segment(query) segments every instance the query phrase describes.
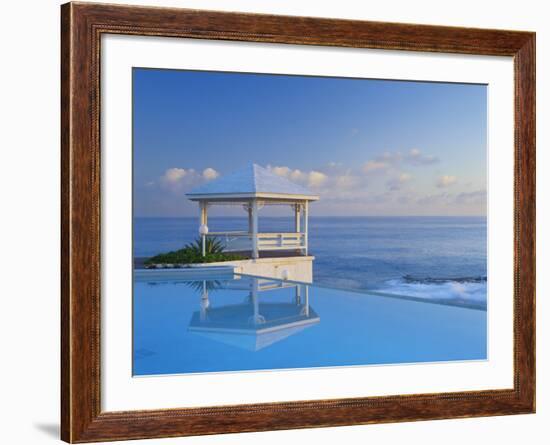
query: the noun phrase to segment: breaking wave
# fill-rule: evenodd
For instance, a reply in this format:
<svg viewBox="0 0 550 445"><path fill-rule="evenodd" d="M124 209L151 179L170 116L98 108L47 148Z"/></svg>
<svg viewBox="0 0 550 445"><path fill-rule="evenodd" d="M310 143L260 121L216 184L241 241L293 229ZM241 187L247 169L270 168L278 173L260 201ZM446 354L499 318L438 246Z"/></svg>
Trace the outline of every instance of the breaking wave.
<svg viewBox="0 0 550 445"><path fill-rule="evenodd" d="M440 302L463 306L473 307L486 309L487 303L487 278L483 276L469 277L445 278L438 278L426 277L420 278L407 275L400 279L388 280L380 287L379 291L394 295Z"/></svg>

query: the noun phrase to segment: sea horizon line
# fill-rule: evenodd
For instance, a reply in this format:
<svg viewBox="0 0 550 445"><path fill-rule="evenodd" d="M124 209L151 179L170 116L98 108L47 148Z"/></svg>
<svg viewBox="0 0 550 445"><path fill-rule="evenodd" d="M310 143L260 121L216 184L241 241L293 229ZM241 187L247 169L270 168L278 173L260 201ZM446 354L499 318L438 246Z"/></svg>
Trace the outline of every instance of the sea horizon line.
<svg viewBox="0 0 550 445"><path fill-rule="evenodd" d="M310 218L384 218L487 218L487 215L310 215ZM180 219L187 218L196 219L197 215L183 216L150 216L134 215L133 218L150 219ZM227 215L223 216L219 215L213 215L209 218L239 218L246 219L247 215L239 216L235 216ZM288 218L288 216L282 215L278 216L268 215L262 215L261 218Z"/></svg>

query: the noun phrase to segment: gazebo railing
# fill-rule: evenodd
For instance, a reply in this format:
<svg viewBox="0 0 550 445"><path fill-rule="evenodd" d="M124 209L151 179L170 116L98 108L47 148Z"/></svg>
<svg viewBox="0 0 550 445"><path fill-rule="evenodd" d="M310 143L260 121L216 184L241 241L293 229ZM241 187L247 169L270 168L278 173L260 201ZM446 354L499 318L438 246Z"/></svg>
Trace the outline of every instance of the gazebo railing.
<svg viewBox="0 0 550 445"><path fill-rule="evenodd" d="M244 231L230 231L226 232L210 232L205 236L215 239L221 243L225 251L229 252L242 251L246 251L251 249L252 244L251 233Z"/></svg>
<svg viewBox="0 0 550 445"><path fill-rule="evenodd" d="M301 233L258 233L258 246L259 250L279 250L298 249L305 248L305 236Z"/></svg>
<svg viewBox="0 0 550 445"><path fill-rule="evenodd" d="M261 292L275 290L283 288L294 288L301 285L292 282L277 280L266 278L258 278L257 285L257 290ZM223 283L222 288L232 290L253 290L249 281L243 280L236 280Z"/></svg>
<svg viewBox="0 0 550 445"><path fill-rule="evenodd" d="M278 250L306 249L306 237L304 233L278 232L273 233L257 233L257 243L259 251ZM207 237L214 238L221 242L226 252L245 251L251 250L253 245L252 240L253 235L245 231L231 231L229 232L212 232L208 233Z"/></svg>

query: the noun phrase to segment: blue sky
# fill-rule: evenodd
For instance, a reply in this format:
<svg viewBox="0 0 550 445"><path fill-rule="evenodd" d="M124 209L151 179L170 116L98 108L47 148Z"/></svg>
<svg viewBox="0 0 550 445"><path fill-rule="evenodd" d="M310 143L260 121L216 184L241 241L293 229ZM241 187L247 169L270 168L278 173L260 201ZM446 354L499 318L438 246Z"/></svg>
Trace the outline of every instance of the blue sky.
<svg viewBox="0 0 550 445"><path fill-rule="evenodd" d="M136 216L197 216L196 204L185 199L185 191L254 162L317 192L322 198L310 208L312 215L334 216L393 215L486 215L486 85L399 81L145 69L133 70L134 210Z"/></svg>

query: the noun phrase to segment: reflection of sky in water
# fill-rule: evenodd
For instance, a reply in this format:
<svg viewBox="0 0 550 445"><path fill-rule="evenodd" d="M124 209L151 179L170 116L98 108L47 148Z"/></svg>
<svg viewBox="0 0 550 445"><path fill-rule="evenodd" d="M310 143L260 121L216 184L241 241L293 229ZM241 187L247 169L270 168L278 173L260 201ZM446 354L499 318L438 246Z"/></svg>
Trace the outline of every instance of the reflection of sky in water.
<svg viewBox="0 0 550 445"><path fill-rule="evenodd" d="M477 310L333 289L239 276L226 276L211 280L195 279L136 279L134 290L134 375L141 375L315 367L486 359L486 311Z"/></svg>

